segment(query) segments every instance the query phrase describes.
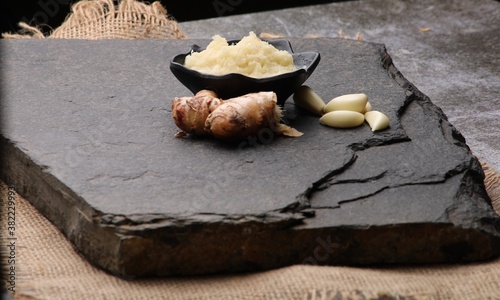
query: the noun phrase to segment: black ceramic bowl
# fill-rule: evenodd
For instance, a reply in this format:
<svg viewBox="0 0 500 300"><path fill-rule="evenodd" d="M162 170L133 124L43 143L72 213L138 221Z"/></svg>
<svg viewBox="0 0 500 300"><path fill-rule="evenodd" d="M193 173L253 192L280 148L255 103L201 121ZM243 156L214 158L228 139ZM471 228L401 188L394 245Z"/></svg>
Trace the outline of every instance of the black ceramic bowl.
<svg viewBox="0 0 500 300"><path fill-rule="evenodd" d="M276 93L278 98L278 104L283 105L287 98L293 94L297 88L303 84L314 71L320 60L320 54L316 52L312 52L294 53L292 49L289 41L280 39L278 40L265 40L279 50L285 50L292 54L294 63L298 70L270 77L260 78L252 78L241 74L233 73L222 75L212 75L199 72L188 68L184 66L185 59L192 51L197 52L205 50L197 45L193 45L190 51L184 54L180 54L173 57L170 63L170 69L176 78L190 90L194 94L203 89L209 89L214 91L221 99L226 99L243 95L251 92L272 91ZM238 42L237 40L227 42L230 44L234 44Z"/></svg>

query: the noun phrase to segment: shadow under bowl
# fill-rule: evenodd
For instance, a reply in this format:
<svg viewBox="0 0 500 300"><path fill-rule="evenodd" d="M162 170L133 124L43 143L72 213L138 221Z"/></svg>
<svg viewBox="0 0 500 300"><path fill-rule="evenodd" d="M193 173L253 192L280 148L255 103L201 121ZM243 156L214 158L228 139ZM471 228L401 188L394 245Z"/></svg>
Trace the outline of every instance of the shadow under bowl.
<svg viewBox="0 0 500 300"><path fill-rule="evenodd" d="M205 89L213 90L220 98L225 99L231 98L254 92L268 91L272 91L277 94L278 104L282 106L287 99L305 82L314 71L320 60L320 54L316 52L310 52L294 53L288 40L279 39L275 40L265 40L279 50L285 50L292 54L294 64L298 70L269 77L261 78L253 78L241 74L233 73L222 75L212 75L195 71L184 66L185 58L193 52L199 52L205 49L193 44L190 51L184 54L177 55L172 58L170 64L170 70L179 81L195 94L199 91ZM234 45L239 40L227 42Z"/></svg>

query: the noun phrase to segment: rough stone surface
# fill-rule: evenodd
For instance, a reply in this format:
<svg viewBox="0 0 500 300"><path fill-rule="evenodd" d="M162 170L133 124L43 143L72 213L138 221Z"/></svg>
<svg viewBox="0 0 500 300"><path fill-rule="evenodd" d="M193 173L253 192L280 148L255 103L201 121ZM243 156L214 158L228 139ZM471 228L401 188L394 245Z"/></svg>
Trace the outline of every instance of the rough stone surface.
<svg viewBox="0 0 500 300"><path fill-rule="evenodd" d="M473 153L500 173L500 164L500 53L499 49L500 42L500 2L492 0L362 0L311 6L180 23L181 27L190 38L210 38L217 33L234 39L253 31L257 33L266 32L295 37L305 37L309 35L328 37L338 37L339 33L354 39L357 33L366 41L385 44L397 68L416 86L444 111L450 121L465 137Z"/></svg>
<svg viewBox="0 0 500 300"><path fill-rule="evenodd" d="M0 40L2 52L2 152L5 162L1 176L58 227L92 263L114 274L133 277L146 276L186 275L268 269L296 263L332 264L425 263L484 260L500 255L500 219L492 210L482 182L482 169L459 133L436 106L397 71L383 45L332 38L308 39L292 38L294 51L319 51L323 60L306 83L326 99L347 93L367 93L374 108L387 114L391 121L390 129L373 133L366 124L354 129L340 130L320 125L317 117L296 109L290 100L285 104L286 121L305 134L299 138L283 138L266 129L253 139L237 144L228 144L209 138L174 138L176 128L170 115L170 99L190 94L168 70L168 60L194 43L205 45L209 40L153 41Z"/></svg>

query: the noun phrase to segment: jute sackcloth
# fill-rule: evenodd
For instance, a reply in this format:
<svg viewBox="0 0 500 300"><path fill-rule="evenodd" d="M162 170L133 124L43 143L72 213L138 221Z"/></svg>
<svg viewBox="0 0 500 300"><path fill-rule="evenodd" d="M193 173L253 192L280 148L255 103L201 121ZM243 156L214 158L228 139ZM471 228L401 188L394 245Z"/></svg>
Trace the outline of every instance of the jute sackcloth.
<svg viewBox="0 0 500 300"><path fill-rule="evenodd" d="M54 30L50 35L46 37L37 27L31 26L23 22L19 23L21 31L17 33L5 33L1 35L5 38L15 39L23 38L51 38L74 39L88 39L92 40L103 39L178 39L186 37L179 27L177 22L173 18L167 14L167 10L158 1L149 5L133 0L122 0L116 6L113 0L83 0L72 5L71 12L62 25Z"/></svg>
<svg viewBox="0 0 500 300"><path fill-rule="evenodd" d="M264 272L230 275L155 279L125 280L111 275L91 265L58 230L20 195L15 194L16 227L15 292L13 296L17 299L159 299L315 299L500 299L500 259L473 264L366 268L327 266L297 265ZM39 30L26 24L20 24L25 29L19 34L3 34L7 38L73 38L92 39L115 38L186 38L175 21L167 16L165 9L158 2L148 5L132 0L123 0L116 6L112 0L83 0L73 5L72 12L64 23L47 37ZM486 178L485 184L496 212L500 214L500 175L483 163ZM5 217L8 186L0 180L0 190L2 202L2 234L7 233ZM5 261L8 251L3 238L1 250Z"/></svg>

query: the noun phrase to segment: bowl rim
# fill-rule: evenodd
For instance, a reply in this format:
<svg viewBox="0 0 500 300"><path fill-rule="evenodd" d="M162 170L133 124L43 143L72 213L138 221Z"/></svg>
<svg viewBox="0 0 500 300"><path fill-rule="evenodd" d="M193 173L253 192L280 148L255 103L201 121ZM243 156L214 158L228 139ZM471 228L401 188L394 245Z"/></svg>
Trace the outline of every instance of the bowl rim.
<svg viewBox="0 0 500 300"><path fill-rule="evenodd" d="M190 55L193 52L199 52L206 49L206 47L201 47L197 44L193 44L188 52L175 55L170 61L170 67L179 69L201 78L216 80L230 79L235 79L239 78L248 81L256 83L268 82L276 80L295 76L302 73L312 73L312 72L318 64L320 59L320 55L318 52L310 51L295 53L292 48L290 41L285 39L260 39L267 42L279 50L284 50L290 53L294 59L295 63L295 57L300 56L308 55L312 57L311 61L308 65L300 66L294 65L298 68L293 71L266 77L259 78L251 77L238 73L231 73L220 75L216 75L204 73L188 68L184 64L179 62L180 59L184 62L186 56ZM241 40L229 40L228 44L233 45Z"/></svg>

